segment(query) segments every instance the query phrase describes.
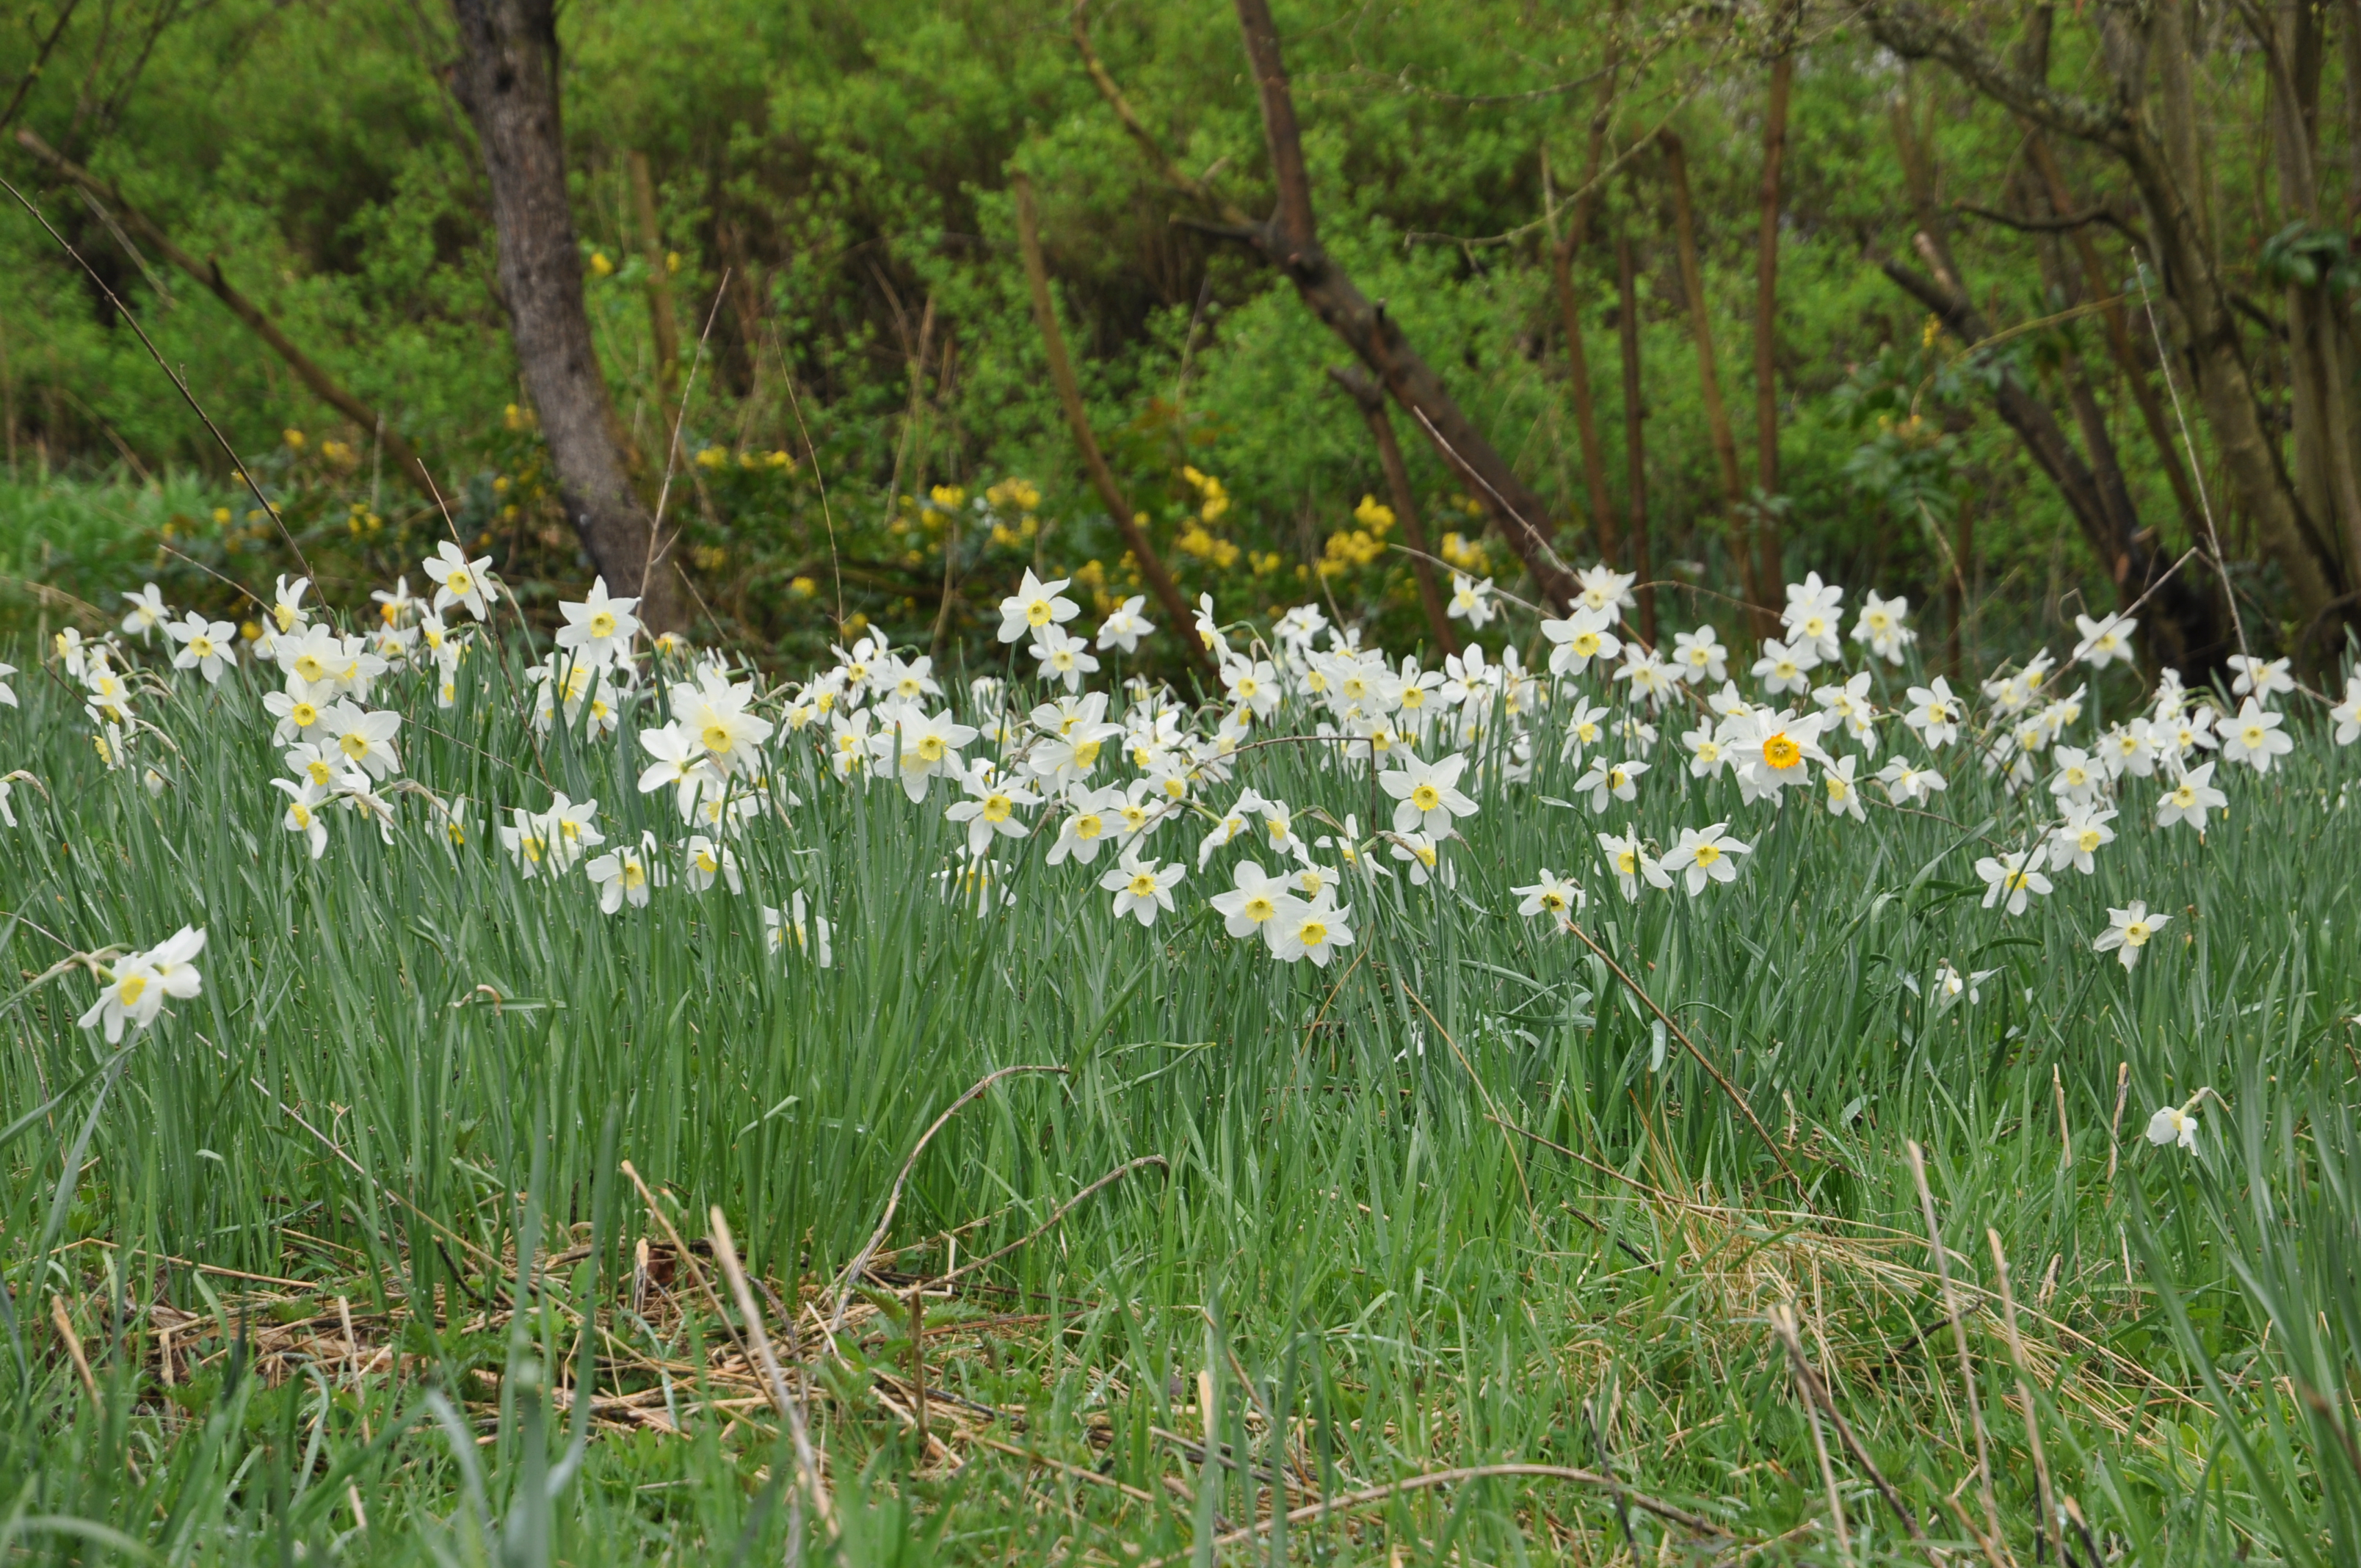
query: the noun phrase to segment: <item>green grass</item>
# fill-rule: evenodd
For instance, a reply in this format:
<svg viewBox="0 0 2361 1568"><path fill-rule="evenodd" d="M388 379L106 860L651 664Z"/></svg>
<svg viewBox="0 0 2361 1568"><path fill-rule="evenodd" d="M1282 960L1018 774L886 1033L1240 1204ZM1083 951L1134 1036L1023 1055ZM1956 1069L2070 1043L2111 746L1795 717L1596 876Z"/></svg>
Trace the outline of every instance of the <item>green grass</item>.
<svg viewBox="0 0 2361 1568"><path fill-rule="evenodd" d="M2352 1014L2361 1010L2356 762L2307 717L2298 753L2267 778L2223 767L2234 810L2206 836L2153 828L2154 782L2128 781L2119 841L2015 920L1981 909L1972 861L2039 822L2047 795L2008 797L1952 750L1936 817L1872 806L1867 825L1831 820L1806 790L1776 813L1685 774L1671 724L1635 805L1593 818L1546 738L1529 785L1484 775L1449 892L1391 879L1352 892L1358 943L1326 970L1277 965L1205 908L1235 855L1194 870L1195 827L1166 828L1150 852L1190 860L1178 910L1148 931L1112 917L1094 867L1044 865L1048 834L1006 849L1008 903L947 902L935 878L960 847L940 781L927 806L830 781L808 730L778 746L777 779L800 803L743 833L744 895L659 889L650 907L604 918L581 877L524 880L483 828L455 851L413 798L390 847L338 811L320 862L282 829L258 678L154 683L136 767L102 770L74 692L27 650L0 729L20 826L0 835L0 938L20 979L0 1060L0 1212L10 1312L0 1364L0 1535L27 1560L445 1562L778 1561L792 1528L851 1562L1605 1562L1839 1561L1812 1434L1770 1321L1789 1307L1851 1431L1950 1562L1973 1561L1976 1442L1905 1149L1920 1144L1961 1292L2004 1552L2034 1562L2040 1511L1986 1228L2008 1254L2049 1479L2117 1563L2351 1563L2361 1551L2361 1459L2348 1457L2361 1365L2361 1171ZM448 711L412 676L389 677L408 776L487 809L596 795L608 839L684 837L664 797L636 794L638 704L616 742L522 735L510 669L478 658ZM772 1295L768 1329L808 1367L835 1533L798 1508L786 1439L697 1279L730 1297L705 1242L717 1206ZM203 992L117 1053L74 1024L94 987L81 972L29 983L72 950L155 943L184 923L207 927ZM1602 1470L1725 1532L1703 1537L1586 1484L1499 1475L1411 1491L1215 1552L1214 1534L1268 1516L1278 1468L1296 1502L1456 1467L1510 1463ZM1735 885L1622 902L1592 835L1632 821L1657 842L1725 817L1755 848ZM1516 916L1509 889L1545 864L1588 883L1584 927L1744 1096L1770 1142L1582 942ZM931 1449L906 1424L910 1326L895 1288L1028 1235L1091 1182L1156 1156L925 1307ZM1281 744L1242 760L1241 783L1369 827L1370 784ZM1022 1064L954 1115L917 1157L881 1252L832 1343L818 1327L925 1129L987 1073ZM1830 1431L1853 1562L1926 1562ZM834 967L766 951L759 907L801 894L834 922ZM2090 948L2110 906L2137 897L2174 916L2134 972ZM583 1367L658 1420L604 1404L573 1467L573 1410L542 1393ZM1939 1014L1900 982L1944 961L1993 974L1978 1004ZM2139 1136L2150 1111L2214 1089L2193 1157ZM88 1386L52 1322L54 1300L89 1363ZM644 1178L685 1255L617 1168Z"/></svg>

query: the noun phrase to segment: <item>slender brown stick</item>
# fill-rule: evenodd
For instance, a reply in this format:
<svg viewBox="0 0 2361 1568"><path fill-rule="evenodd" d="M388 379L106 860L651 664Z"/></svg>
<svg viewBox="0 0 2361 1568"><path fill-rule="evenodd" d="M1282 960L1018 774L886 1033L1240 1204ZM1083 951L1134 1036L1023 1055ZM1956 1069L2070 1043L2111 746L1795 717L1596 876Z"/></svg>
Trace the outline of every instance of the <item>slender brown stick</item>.
<svg viewBox="0 0 2361 1568"><path fill-rule="evenodd" d="M1847 1452L1872 1481L1914 1541L1918 1543L1939 1567L1940 1558L1928 1542L1914 1514L1869 1454L1837 1406L1826 1383L1805 1354L1792 1316L1782 1317L1780 1310L1774 1310L1773 1326L1786 1346L1795 1376L1808 1396L1827 1416Z"/></svg>
<svg viewBox="0 0 2361 1568"><path fill-rule="evenodd" d="M2003 1538L1992 1486L1989 1437L1982 1417L1974 1365L1933 1201L1920 1146L1911 1140L1905 1146L1922 1209L1946 1310L1953 1330L1963 1387L1976 1444L1978 1489L1990 1532L1983 1538L1988 1551Z"/></svg>
<svg viewBox="0 0 2361 1568"><path fill-rule="evenodd" d="M774 1354L761 1309L740 1263L726 1217L718 1204L710 1209L711 1238L717 1257L732 1288L752 1343L753 1352L782 1419L788 1425L807 1493L824 1527L833 1528L831 1505L817 1457L811 1446L800 1400L791 1394ZM920 1424L922 1438L924 1430L922 1396Z"/></svg>
<svg viewBox="0 0 2361 1568"><path fill-rule="evenodd" d="M2054 1562L2065 1563L2064 1543L2058 1516L2055 1493L2040 1432L2037 1406L2021 1338L2007 1259L1997 1229L1987 1227L1988 1241L1996 1267L1998 1288L2004 1306L2004 1325L2017 1378L2029 1451L2035 1470L2043 1535L2048 1540Z"/></svg>
<svg viewBox="0 0 2361 1568"><path fill-rule="evenodd" d="M1729 1539L1731 1533L1722 1526L1629 1487L1611 1477L1574 1467L1532 1464L1508 1463L1424 1473L1396 1482L1312 1503L1217 1537L1212 1546L1215 1552L1269 1533L1282 1518L1291 1526L1413 1492L1479 1479L1520 1476L1562 1480L1603 1489L1653 1515L1698 1533ZM1191 1560L1191 1552L1184 1552L1151 1563L1146 1568L1170 1568Z"/></svg>
<svg viewBox="0 0 2361 1568"><path fill-rule="evenodd" d="M905 1161L892 1187L883 1213L870 1238L843 1271L829 1323L830 1333L842 1326L842 1318L855 1281L884 1242L906 1186L918 1158L933 1137L962 1109L997 1081L1013 1075L1030 1073L1069 1074L1070 1069L1054 1065L1016 1065L993 1071L970 1087L927 1128Z"/></svg>
<svg viewBox="0 0 2361 1568"><path fill-rule="evenodd" d="M1579 924L1569 921L1566 926L1657 1018L1699 1065L1705 1069L1736 1107L1741 1112L1795 1189L1807 1212L1811 1208L1807 1187L1787 1160L1784 1153L1738 1089L1694 1043L1686 1033L1591 936Z"/></svg>
<svg viewBox="0 0 2361 1568"><path fill-rule="evenodd" d="M312 569L277 508L264 495L238 455L190 391L184 378L170 368L139 321L91 265L13 183L0 178L0 190L5 188L99 288L111 305L132 328L150 356L213 436L265 512L274 521L302 570L308 576Z"/></svg>
<svg viewBox="0 0 2361 1568"><path fill-rule="evenodd" d="M1411 548L1413 576L1429 624L1444 653L1458 654L1461 644L1449 620L1444 599L1417 509L1404 462L1388 414L1383 389L1357 366L1330 366L1327 374L1358 406L1375 441L1395 513L1402 524Z"/></svg>
<svg viewBox="0 0 2361 1568"><path fill-rule="evenodd" d="M1191 630L1194 616L1172 576L1152 545L1119 487L1095 439L1057 318L1039 241L1038 213L1029 179L1021 173L1013 177L1021 253L1038 326L1041 333L1054 386L1087 473L1140 572L1169 620L1170 630L1202 669L1211 674L1210 655Z"/></svg>
<svg viewBox="0 0 2361 1568"><path fill-rule="evenodd" d="M1802 1348L1791 1311L1784 1305L1773 1305L1771 1319L1775 1333L1783 1343L1800 1400L1805 1406L1813 1447L1822 1477L1840 1562L1850 1563L1852 1551L1844 1508L1822 1432L1820 1414L1805 1365Z"/></svg>
<svg viewBox="0 0 2361 1568"><path fill-rule="evenodd" d="M1627 523L1633 571L1643 583L1653 579L1647 529L1646 470L1636 297L1634 257L1629 236L1619 234L1616 241L1619 283L1619 333L1621 359L1627 459ZM1658 641L1653 587L1642 587L1638 596L1643 638L1652 646Z"/></svg>
<svg viewBox="0 0 2361 1568"><path fill-rule="evenodd" d="M0 111L0 129L12 122L44 70L50 55L62 36L79 4L79 0L66 0L54 24L38 49L33 61L25 72L5 109Z"/></svg>
<svg viewBox="0 0 2361 1568"><path fill-rule="evenodd" d="M1658 135L1674 205L1675 250L1690 329L1697 357L1704 410L1722 488L1725 521L1731 556L1749 599L1755 605L1755 635L1766 635L1776 625L1766 606L1767 588L1760 581L1742 510L1743 492L1734 433L1720 383L1709 311L1705 298L1684 143L1668 128Z"/></svg>
<svg viewBox="0 0 2361 1568"><path fill-rule="evenodd" d="M2120 1128L2128 1091L2128 1060L2119 1062L2117 1089L2110 1135L2110 1153L2107 1170L2107 1182L2111 1187L2118 1168Z"/></svg>
<svg viewBox="0 0 2361 1568"><path fill-rule="evenodd" d="M61 1343L67 1350L87 1395L95 1409L98 1402L98 1391L79 1335L73 1325L61 1296L52 1291L50 1314L53 1326Z"/></svg>
<svg viewBox="0 0 2361 1568"><path fill-rule="evenodd" d="M1134 1159L1110 1172L1079 1192L1058 1208L1044 1223L1019 1239L990 1254L973 1259L928 1281L938 1288L962 1276L1016 1252L1060 1223L1068 1213L1101 1190L1137 1170L1152 1165L1169 1170L1169 1163L1163 1156L1150 1155Z"/></svg>

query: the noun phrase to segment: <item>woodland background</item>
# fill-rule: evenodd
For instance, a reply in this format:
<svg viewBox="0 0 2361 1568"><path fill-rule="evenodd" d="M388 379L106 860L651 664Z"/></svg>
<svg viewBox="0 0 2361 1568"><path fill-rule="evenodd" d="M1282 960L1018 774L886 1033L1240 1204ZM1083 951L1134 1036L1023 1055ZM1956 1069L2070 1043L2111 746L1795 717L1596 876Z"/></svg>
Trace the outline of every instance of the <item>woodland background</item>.
<svg viewBox="0 0 2361 1568"><path fill-rule="evenodd" d="M2147 658L2209 670L2240 638L2322 664L2341 650L2361 563L2347 299L2361 179L2361 11L2348 2L1663 5L1649 0L1289 0L1276 13L1322 253L1395 323L1544 513L1534 524L1575 566L1609 553L1654 582L1668 626L1711 619L1737 639L1784 573L1905 594L1942 659L1976 669L2146 594ZM1016 0L573 0L555 14L566 189L597 363L640 515L661 504L696 631L800 661L865 622L997 665L993 607L1026 566L1078 577L1102 607L1141 589L1060 409L1020 255L1015 177L1036 192L1047 278L1113 477L1182 591L1246 613L1321 598L1389 645L1434 644L1369 422L1326 373L1355 356L1213 204L1272 211L1274 150L1231 5ZM302 554L327 600L349 606L455 530L490 549L536 614L589 577L511 333L483 148L458 86L467 50L452 10L420 0L11 0L0 20L0 170L90 263L94 281L14 202L0 208L1 609L26 626L91 614L139 579L224 610ZM1490 502L1400 404L1391 418L1430 552L1541 600ZM1787 76L1773 309L1761 309L1767 115ZM135 313L287 521L277 528L123 318ZM1093 85L1080 35L1172 164L1213 196L1177 192ZM211 287L215 279L350 398L339 412ZM449 514L402 476L391 442L415 450ZM1673 137L1684 156L1695 265L1686 269ZM1724 435L1700 365L1699 323L1710 341Z"/></svg>

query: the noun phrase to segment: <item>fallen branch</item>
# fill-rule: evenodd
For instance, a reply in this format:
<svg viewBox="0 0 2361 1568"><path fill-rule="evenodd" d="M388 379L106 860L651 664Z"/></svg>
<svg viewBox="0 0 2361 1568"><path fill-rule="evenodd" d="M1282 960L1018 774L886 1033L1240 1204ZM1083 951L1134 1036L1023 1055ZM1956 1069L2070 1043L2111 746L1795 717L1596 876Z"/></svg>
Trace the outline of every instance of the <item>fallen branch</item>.
<svg viewBox="0 0 2361 1568"><path fill-rule="evenodd" d="M1603 1489L1647 1512L1697 1533L1728 1538L1731 1532L1718 1524L1633 1489L1610 1477L1574 1467L1532 1464L1509 1463L1425 1473L1399 1481L1309 1505L1217 1537L1211 1546L1214 1552L1268 1534L1283 1519L1290 1527L1418 1491L1479 1479L1521 1476L1562 1480ZM1170 1568L1191 1559L1186 1552L1158 1560L1147 1568Z"/></svg>
<svg viewBox="0 0 2361 1568"><path fill-rule="evenodd" d="M962 1109L997 1081L1013 1075L1027 1073L1069 1074L1069 1068L1052 1065L1016 1065L994 1070L969 1088L927 1128L907 1157L892 1187L885 1208L873 1234L841 1274L828 1324L830 1336L842 1326L843 1316L855 1281L883 1244L908 1179L920 1155L934 1136Z"/></svg>

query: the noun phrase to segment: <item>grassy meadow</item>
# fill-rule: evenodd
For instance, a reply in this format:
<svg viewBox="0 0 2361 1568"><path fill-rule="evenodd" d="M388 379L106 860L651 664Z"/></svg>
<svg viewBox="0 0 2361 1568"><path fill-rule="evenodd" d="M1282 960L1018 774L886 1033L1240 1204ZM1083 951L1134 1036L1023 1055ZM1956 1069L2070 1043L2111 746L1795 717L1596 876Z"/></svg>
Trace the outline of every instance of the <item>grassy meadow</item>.
<svg viewBox="0 0 2361 1568"><path fill-rule="evenodd" d="M965 758L1041 757L1031 658L938 674L942 700L732 671L771 734L739 745L708 846L735 871L698 891L687 825L640 740L699 688L686 648L613 665L581 710L537 729L539 641L496 598L488 625L449 607L447 663L412 641L355 702L399 717L397 767L313 798L317 859L265 696L297 687L251 644L214 685L110 599L77 653L20 641L0 732L14 825L0 832L0 937L14 973L1 1069L0 1536L12 1561L206 1563L2351 1563L2361 1552L2361 1178L2356 757L2311 696L2273 696L2297 745L2267 773L2221 762L2205 830L2155 823L2173 770L2103 781L2117 837L2016 915L1987 905L1977 860L2047 843L2055 753L2157 711L2131 667L2052 671L2047 694L2087 687L2017 784L1978 762L2009 729L1969 683L1961 739L1936 751L1899 718L1927 671L1842 644L1878 710L1856 818L1830 812L1821 762L1778 805L1686 765L1711 686L1678 686L1653 715L1606 671L1533 679L1553 644L1511 607L1394 755L1466 756L1465 815L1422 882L1377 777L1307 678L1330 644L1231 623L1229 647L1284 695L1223 748L1224 696L1170 697L1163 762L1188 796L1136 850L1187 872L1150 927L1111 907L1116 850L1050 863L1062 808L1026 805L976 869L955 776L897 788L894 730L947 707L978 729ZM1290 963L1211 906L1271 823L1198 852L1245 789L1281 803L1354 938ZM202 986L115 1043L78 1022L143 949L200 927ZM1623 892L1598 835L1632 831L1658 855L1712 822L1750 846L1733 881ZM563 795L604 839L567 867L500 837ZM2166 916L2130 969L2092 941L2132 900ZM647 835L647 873L602 913L592 861ZM1895 755L1940 769L1949 787L1901 806L1868 779ZM1642 757L1631 719L1658 730L1629 802L1580 784L1592 762ZM344 598L299 605L292 626L418 627ZM1584 890L1568 924L1517 910L1544 868ZM872 761L840 779L841 720L883 712ZM1135 780L1135 735L1108 742L1091 785ZM2164 1107L2195 1111L2189 1147L2146 1135ZM1603 738L1567 757L1569 718L1596 702Z"/></svg>

